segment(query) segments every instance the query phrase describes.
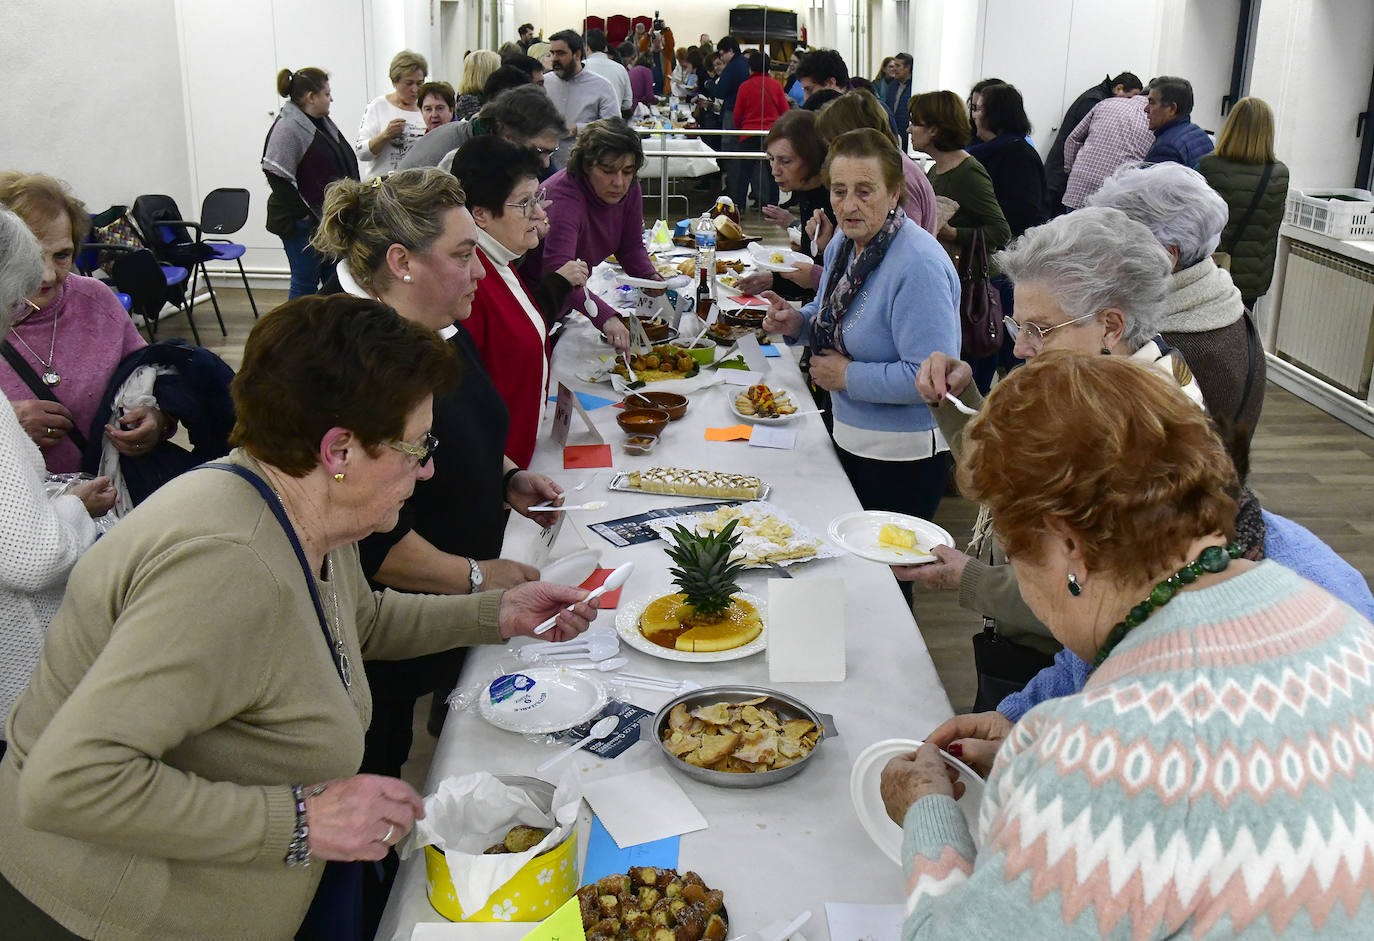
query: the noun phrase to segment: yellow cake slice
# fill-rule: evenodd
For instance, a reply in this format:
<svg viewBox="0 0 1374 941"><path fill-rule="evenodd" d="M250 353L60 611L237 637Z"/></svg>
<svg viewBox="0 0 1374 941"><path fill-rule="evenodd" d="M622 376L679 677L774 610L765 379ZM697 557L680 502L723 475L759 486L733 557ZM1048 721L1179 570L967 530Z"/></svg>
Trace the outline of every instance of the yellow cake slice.
<svg viewBox="0 0 1374 941"><path fill-rule="evenodd" d="M736 648L748 643L760 635L763 627L762 619L752 603L735 597L731 606L719 620L704 624L693 624L691 620L694 612L681 593L659 597L649 604L641 615L639 627L642 634L657 645L686 652L717 652Z"/></svg>

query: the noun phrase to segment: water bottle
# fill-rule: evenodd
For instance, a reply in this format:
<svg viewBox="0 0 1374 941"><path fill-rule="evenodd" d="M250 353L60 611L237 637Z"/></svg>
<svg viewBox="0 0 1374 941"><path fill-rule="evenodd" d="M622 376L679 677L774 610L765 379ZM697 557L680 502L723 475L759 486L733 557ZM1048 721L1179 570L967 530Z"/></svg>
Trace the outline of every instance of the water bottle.
<svg viewBox="0 0 1374 941"><path fill-rule="evenodd" d="M696 253L695 263L698 272L706 272L711 283L714 284L715 274L715 256L717 241L716 228L709 211L701 214L694 227L694 237Z"/></svg>

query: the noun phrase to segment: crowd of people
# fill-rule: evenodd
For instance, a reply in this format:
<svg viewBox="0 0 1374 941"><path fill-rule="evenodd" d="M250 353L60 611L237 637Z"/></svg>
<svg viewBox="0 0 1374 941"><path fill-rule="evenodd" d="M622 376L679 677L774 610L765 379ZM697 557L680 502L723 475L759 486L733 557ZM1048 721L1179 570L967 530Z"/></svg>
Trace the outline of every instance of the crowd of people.
<svg viewBox="0 0 1374 941"><path fill-rule="evenodd" d="M727 132L724 150L761 151L767 160L721 159L725 194L794 238L807 263L740 282L767 302L765 329L794 345L842 466L863 506L933 519L952 477L981 510L965 551L936 546L934 563L893 568L903 589L954 590L1005 647L1001 673L980 678L979 705L923 736L927 744L885 769L883 800L905 833L906 937L983 936L988 909L1013 917L1028 938L1059 937L1066 927L1144 937L1297 924L1305 937L1351 935L1368 905L1374 688L1374 600L1363 578L1306 529L1261 505L1245 484L1267 376L1252 309L1269 288L1287 182L1267 104L1237 101L1216 138L1192 121L1193 89L1182 77L1109 76L1074 100L1043 162L1020 90L992 77L961 93L915 89L911 54L886 57L872 80L853 74L835 49L795 47L785 64L728 36L681 47L660 19L614 43L602 28L566 29L467 54L456 82L432 79L424 56L403 50L390 61L391 91L370 102L352 135L334 123L329 74L312 66L277 74L282 105L263 145L268 231L281 239L290 270L289 300L254 325L232 386L232 452L169 481L103 531L117 483L94 473L53 495L47 476L90 469L103 449L134 461L167 441L189 417L154 394L111 417L107 390L145 343L107 285L70 271L91 217L62 182L37 173L0 173L0 389L0 470L6 579L0 600L0 921L19 938L194 937L210 922L229 937L363 938L380 913L396 845L423 809L401 774L417 699L452 690L467 646L508 641L556 614L551 641L584 632L596 609L501 552L510 510L547 525L563 490L530 467L549 395L552 336L567 319L585 316L616 351L632 343L624 317L586 287L591 270L612 256L629 276L661 282L644 244L643 141L628 119L660 102ZM988 777L977 852L939 748Z"/></svg>

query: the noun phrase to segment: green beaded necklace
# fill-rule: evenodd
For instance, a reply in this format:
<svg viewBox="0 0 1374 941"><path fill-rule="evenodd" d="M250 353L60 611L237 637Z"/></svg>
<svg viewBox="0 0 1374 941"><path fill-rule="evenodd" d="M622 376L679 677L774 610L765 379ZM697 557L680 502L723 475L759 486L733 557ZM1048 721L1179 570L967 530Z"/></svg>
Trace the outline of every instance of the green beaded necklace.
<svg viewBox="0 0 1374 941"><path fill-rule="evenodd" d="M1156 610L1172 600L1184 585L1192 584L1203 573L1214 574L1224 571L1233 559L1241 557L1244 553L1244 547L1234 542L1225 547L1212 546L1202 551L1199 558L1155 586L1144 601L1132 608L1125 617L1112 628L1094 661L1094 669L1100 666L1131 630L1143 623Z"/></svg>

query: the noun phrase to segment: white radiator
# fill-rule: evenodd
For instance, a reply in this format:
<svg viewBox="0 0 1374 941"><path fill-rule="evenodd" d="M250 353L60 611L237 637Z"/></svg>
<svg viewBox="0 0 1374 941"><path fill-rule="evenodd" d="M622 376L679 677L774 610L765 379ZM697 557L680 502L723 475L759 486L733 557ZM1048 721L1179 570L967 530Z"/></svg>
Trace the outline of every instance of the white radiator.
<svg viewBox="0 0 1374 941"><path fill-rule="evenodd" d="M1276 354L1363 400L1369 395L1371 371L1374 366L1374 268L1308 245L1290 241L1275 347Z"/></svg>

